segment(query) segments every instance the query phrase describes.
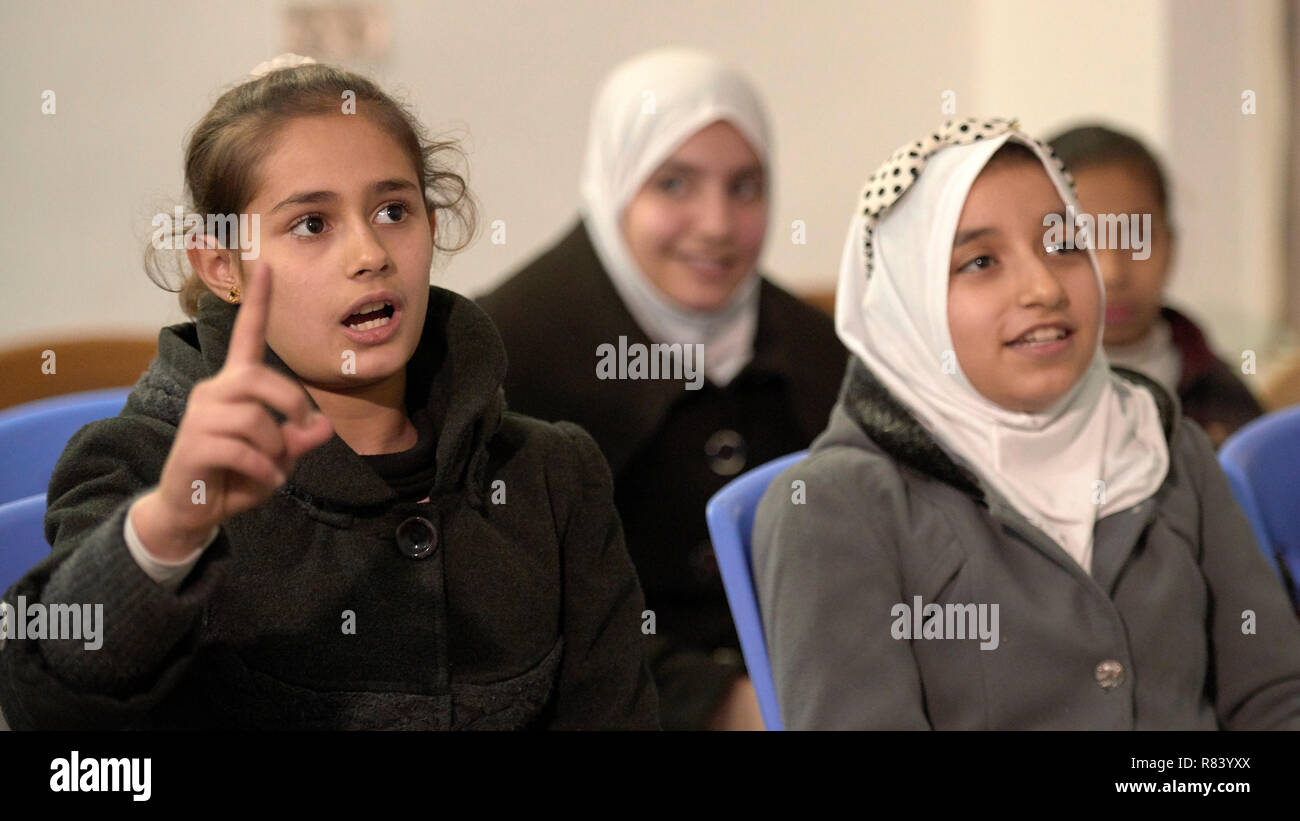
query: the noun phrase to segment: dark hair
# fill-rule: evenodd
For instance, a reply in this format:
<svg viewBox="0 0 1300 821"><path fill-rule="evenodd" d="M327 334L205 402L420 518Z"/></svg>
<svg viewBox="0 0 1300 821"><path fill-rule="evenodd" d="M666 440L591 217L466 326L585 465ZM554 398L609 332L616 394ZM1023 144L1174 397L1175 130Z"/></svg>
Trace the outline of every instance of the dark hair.
<svg viewBox="0 0 1300 821"><path fill-rule="evenodd" d="M327 65L310 64L271 72L225 91L191 133L185 152L185 194L190 212L200 214L240 214L255 193L259 168L277 131L293 118L342 112L345 101L354 103L356 115L364 115L390 135L411 159L429 213L436 215L439 221L434 240L435 249L451 254L465 247L474 235L477 209L464 177L453 169L465 160L456 140L431 140L413 112L362 75ZM208 287L181 262L179 286L174 275L169 277L152 243L145 253L146 273L162 288L179 293L180 305L189 317L197 314L198 298ZM172 239L180 240L184 226L172 225ZM448 153L452 162L443 162Z"/></svg>
<svg viewBox="0 0 1300 821"><path fill-rule="evenodd" d="M1169 217L1167 178L1160 163L1146 145L1133 136L1099 125L1085 125L1068 130L1048 140L1058 157L1072 170L1111 164L1126 164L1146 177L1156 194L1158 202L1168 221Z"/></svg>
<svg viewBox="0 0 1300 821"><path fill-rule="evenodd" d="M997 149L987 162L985 167L1006 162L1015 163L1028 162L1041 166L1041 161L1036 153L1023 143L1009 140Z"/></svg>

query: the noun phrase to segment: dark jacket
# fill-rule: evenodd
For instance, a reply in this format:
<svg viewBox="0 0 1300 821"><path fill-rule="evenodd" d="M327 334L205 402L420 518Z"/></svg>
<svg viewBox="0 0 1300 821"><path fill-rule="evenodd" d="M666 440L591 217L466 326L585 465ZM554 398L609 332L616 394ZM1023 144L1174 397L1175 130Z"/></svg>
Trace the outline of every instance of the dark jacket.
<svg viewBox="0 0 1300 821"><path fill-rule="evenodd" d="M1200 328L1190 318L1167 306L1161 309L1162 317L1170 323L1172 343L1180 352L1181 374L1177 389L1184 413L1207 431L1216 447L1233 432L1263 413L1263 409L1237 373L1211 350Z"/></svg>
<svg viewBox="0 0 1300 821"><path fill-rule="evenodd" d="M103 648L87 652L80 641L9 641L0 652L0 706L13 728L139 727L194 728L654 728L657 701L645 659L641 591L623 544L608 469L592 439L573 424L552 425L503 411L504 352L493 325L471 301L433 287L422 338L408 368L408 397L417 396L437 429L436 470L428 503L406 502L337 436L302 457L286 485L262 505L231 518L175 594L154 583L130 557L122 535L128 503L157 482L193 385L216 372L224 361L236 308L205 294L196 321L163 329L158 356L134 388L120 416L89 425L73 436L51 479L45 527L54 551L6 593L7 601L104 603ZM434 551L422 560L400 553L395 531L412 516L430 520L438 534ZM268 364L289 375L284 363L268 349ZM354 635L344 631L348 611L354 616Z"/></svg>
<svg viewBox="0 0 1300 821"><path fill-rule="evenodd" d="M726 691L743 672L738 643L707 532L703 509L708 499L741 471L807 446L826 423L847 357L827 317L764 279L762 285L753 360L723 389L706 380L699 390L687 390L681 380L600 380L596 372L598 346L650 342L622 303L593 248L583 223L480 302L500 329L510 359L504 388L511 408L546 420L573 420L594 435L614 473L616 500L649 607L656 613L656 634L651 660L661 699L661 720L665 729L702 728Z"/></svg>
<svg viewBox="0 0 1300 821"><path fill-rule="evenodd" d="M1277 577L1258 548L1203 432L1180 415L1176 399L1139 373L1115 370L1156 395L1171 455L1169 473L1154 497L1097 521L1091 574L975 476L954 462L910 412L855 358L828 428L814 443L810 457L777 477L762 500L756 515L753 567L783 721L787 728L892 729L1300 729L1300 627ZM894 630L895 606L917 602L956 605L997 605L1000 641L940 640ZM803 480L803 504L792 503L792 482Z"/></svg>

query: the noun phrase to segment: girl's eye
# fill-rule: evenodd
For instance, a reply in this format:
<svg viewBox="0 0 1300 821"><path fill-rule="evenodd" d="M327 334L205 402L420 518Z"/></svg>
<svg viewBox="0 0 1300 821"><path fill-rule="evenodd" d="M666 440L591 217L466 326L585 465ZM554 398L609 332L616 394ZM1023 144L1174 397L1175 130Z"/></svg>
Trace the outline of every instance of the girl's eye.
<svg viewBox="0 0 1300 821"><path fill-rule="evenodd" d="M1050 255L1064 255L1078 252L1079 248L1072 244L1064 242L1049 244L1045 246L1045 252Z"/></svg>
<svg viewBox="0 0 1300 821"><path fill-rule="evenodd" d="M408 212L407 206L402 203L391 203L381 208L378 213L382 216L387 215L388 219L392 223L397 223L402 221Z"/></svg>
<svg viewBox="0 0 1300 821"><path fill-rule="evenodd" d="M291 232L300 236L313 236L318 235L325 230L325 224L324 220L320 215L307 215L291 226ZM306 230L298 230L304 228Z"/></svg>
<svg viewBox="0 0 1300 821"><path fill-rule="evenodd" d="M663 193L675 196L683 194L686 190L686 183L685 179L679 176L662 177L656 184L658 189Z"/></svg>
<svg viewBox="0 0 1300 821"><path fill-rule="evenodd" d="M957 269L960 272L982 270L986 269L992 265L994 261L992 257L988 255L981 255L972 259Z"/></svg>
<svg viewBox="0 0 1300 821"><path fill-rule="evenodd" d="M734 196L743 201L748 202L752 202L760 198L763 192L762 183L761 179L754 177L748 177L738 181L733 185L732 192Z"/></svg>

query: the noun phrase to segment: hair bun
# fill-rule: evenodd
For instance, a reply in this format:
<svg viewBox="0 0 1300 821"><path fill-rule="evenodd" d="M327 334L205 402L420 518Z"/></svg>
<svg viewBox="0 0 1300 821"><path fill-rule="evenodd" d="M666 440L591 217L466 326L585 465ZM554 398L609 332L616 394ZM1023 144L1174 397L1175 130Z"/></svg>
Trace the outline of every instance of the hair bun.
<svg viewBox="0 0 1300 821"><path fill-rule="evenodd" d="M251 70L249 76L253 78L259 78L271 72L283 69L294 68L303 65L309 65L317 63L313 58L292 53L286 53L276 57L271 60L260 63Z"/></svg>

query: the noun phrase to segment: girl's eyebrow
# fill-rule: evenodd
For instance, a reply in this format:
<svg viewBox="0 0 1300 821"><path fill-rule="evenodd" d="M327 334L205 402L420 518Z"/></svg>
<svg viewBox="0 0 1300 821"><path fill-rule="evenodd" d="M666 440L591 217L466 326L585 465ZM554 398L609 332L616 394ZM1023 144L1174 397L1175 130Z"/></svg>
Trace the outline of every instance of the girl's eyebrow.
<svg viewBox="0 0 1300 821"><path fill-rule="evenodd" d="M268 216L286 207L304 204L312 204L337 201L339 197L336 192L324 190L297 192L278 204L268 211ZM371 192L377 194L390 193L396 191L417 191L417 185L409 180L398 178L392 178L373 183L370 187Z"/></svg>
<svg viewBox="0 0 1300 821"><path fill-rule="evenodd" d="M953 248L956 249L977 239L986 235L998 233L998 229L991 226L986 226L966 230L957 234L954 241Z"/></svg>
<svg viewBox="0 0 1300 821"><path fill-rule="evenodd" d="M667 161L657 170L656 174L670 174L688 176L695 176L701 173L701 169L696 166L674 160Z"/></svg>
<svg viewBox="0 0 1300 821"><path fill-rule="evenodd" d="M666 162L657 170L656 174L674 174L686 176L699 176L705 171L698 166L677 160L671 160ZM726 176L730 179L735 179L745 176L762 174L763 168L762 163L754 163L726 172Z"/></svg>

